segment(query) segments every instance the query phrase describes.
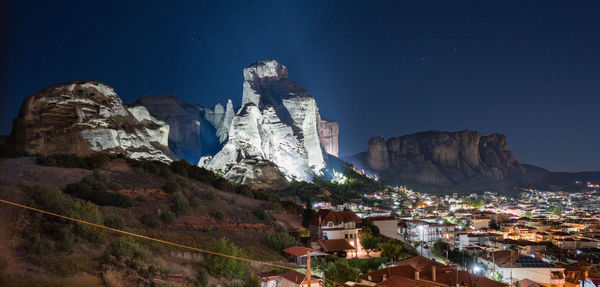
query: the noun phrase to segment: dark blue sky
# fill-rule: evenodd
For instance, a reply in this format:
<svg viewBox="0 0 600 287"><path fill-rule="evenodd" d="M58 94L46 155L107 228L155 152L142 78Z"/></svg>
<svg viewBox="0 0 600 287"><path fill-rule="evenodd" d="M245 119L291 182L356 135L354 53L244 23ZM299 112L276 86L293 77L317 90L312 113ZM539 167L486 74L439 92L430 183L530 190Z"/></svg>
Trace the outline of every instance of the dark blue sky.
<svg viewBox="0 0 600 287"><path fill-rule="evenodd" d="M366 149L368 138L375 135L390 137L431 129L452 131L466 129L507 134L510 146L519 161L538 165L553 170L600 170L600 1L416 1L409 3L398 1L238 1L222 1L168 5L150 1L114 1L41 1L37 2L6 0L0 4L1 53L0 88L0 133L7 133L23 99L50 84L78 79L100 80L114 87L125 102L130 103L140 96L161 93L175 95L188 102L211 106L230 97L238 106L241 101L242 68L257 59L276 59L288 67L290 79L299 82L314 96L324 117L340 122L340 153L349 155Z"/></svg>

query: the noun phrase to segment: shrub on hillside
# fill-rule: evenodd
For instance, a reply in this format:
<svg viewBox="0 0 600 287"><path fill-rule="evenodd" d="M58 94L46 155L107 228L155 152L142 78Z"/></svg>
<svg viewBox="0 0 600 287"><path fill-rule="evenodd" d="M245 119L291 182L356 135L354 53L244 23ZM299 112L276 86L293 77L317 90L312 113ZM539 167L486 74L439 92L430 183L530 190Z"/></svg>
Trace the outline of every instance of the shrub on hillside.
<svg viewBox="0 0 600 287"><path fill-rule="evenodd" d="M129 237L119 237L110 242L105 251L105 255L108 259L111 255L116 258L122 258L137 259L143 261L147 261L150 257L150 251L146 248L138 244L133 238Z"/></svg>
<svg viewBox="0 0 600 287"><path fill-rule="evenodd" d="M196 210L202 210L203 206L203 205L202 201L198 198L192 198L190 201L189 199L190 207Z"/></svg>
<svg viewBox="0 0 600 287"><path fill-rule="evenodd" d="M286 248L297 245L298 242L296 238L291 235L287 232L282 230L283 231L279 231L274 234L268 236L266 240L268 246L269 246L275 250L280 251L281 251Z"/></svg>
<svg viewBox="0 0 600 287"><path fill-rule="evenodd" d="M176 215L180 216L184 214L188 213L190 208L188 199L180 192L177 192L173 194L173 196L171 208Z"/></svg>
<svg viewBox="0 0 600 287"><path fill-rule="evenodd" d="M124 224L121 218L117 216L109 216L104 219L104 224L105 226L117 229L122 229L124 226Z"/></svg>
<svg viewBox="0 0 600 287"><path fill-rule="evenodd" d="M162 188L166 193L170 193L170 194L183 191L182 190L182 186L181 186L178 181L173 178L169 178L166 183L162 186Z"/></svg>
<svg viewBox="0 0 600 287"><path fill-rule="evenodd" d="M56 250L72 250L78 243L86 241L95 242L99 242L103 240L106 234L103 230L87 225L83 224L56 218L43 216L39 213L23 212L19 217L16 225L20 240L20 244L23 249L33 254L42 256L47 255ZM97 206L89 202L76 201L65 195L58 189L49 187L25 185L21 185L19 189L23 192L24 198L24 203L36 208L82 220L98 224L103 224L103 218Z"/></svg>
<svg viewBox="0 0 600 287"><path fill-rule="evenodd" d="M130 207L132 204L131 199L125 195L118 193L106 191L110 187L115 187L107 177L103 176L96 170L90 175L85 177L78 183L69 184L65 189L66 193L92 202L99 205L109 205L119 207Z"/></svg>
<svg viewBox="0 0 600 287"><path fill-rule="evenodd" d="M169 224L173 223L176 219L176 214L168 210L165 210L161 215L161 219L164 223Z"/></svg>
<svg viewBox="0 0 600 287"><path fill-rule="evenodd" d="M206 200L214 200L216 198L216 194L213 190L209 190L206 194L205 196Z"/></svg>
<svg viewBox="0 0 600 287"><path fill-rule="evenodd" d="M57 154L45 156L38 156L36 159L36 163L40 165L51 166L63 167L68 168L82 168L91 170L101 168L103 165L111 160L110 156L102 153L96 153L86 157L79 157L73 154Z"/></svg>
<svg viewBox="0 0 600 287"><path fill-rule="evenodd" d="M256 208L253 212L253 215L259 219L265 221L263 220L267 220L269 217L269 216L264 209L260 208Z"/></svg>
<svg viewBox="0 0 600 287"><path fill-rule="evenodd" d="M218 211L213 211L210 215L218 221L222 220L223 218L224 220L224 215L221 211L217 210Z"/></svg>
<svg viewBox="0 0 600 287"><path fill-rule="evenodd" d="M141 216L140 221L145 225L149 227L156 227L158 224L158 220L156 216L152 213L146 212Z"/></svg>

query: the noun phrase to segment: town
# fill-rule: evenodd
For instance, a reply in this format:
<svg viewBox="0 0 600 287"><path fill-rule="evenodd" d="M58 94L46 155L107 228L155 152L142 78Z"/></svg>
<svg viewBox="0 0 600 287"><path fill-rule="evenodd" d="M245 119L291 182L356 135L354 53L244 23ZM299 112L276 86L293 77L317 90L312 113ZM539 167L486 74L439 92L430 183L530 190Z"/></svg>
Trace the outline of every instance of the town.
<svg viewBox="0 0 600 287"><path fill-rule="evenodd" d="M522 189L513 197L501 196L493 192L463 196L456 194L440 196L417 192L404 187L396 187L363 196L364 200L339 204L323 201L314 202L310 207L316 211L309 223L310 238L305 246L294 246L283 250L284 254L299 266L306 266L308 252L314 262L329 255L356 260L374 260L394 253L389 246L396 242L403 245L404 251L390 256L398 256L360 274L359 280L344 282L346 286L525 286L598 286L600 255L600 228L598 184L576 182L583 187L582 192L557 192ZM286 286L300 286L307 283L305 277L293 272L282 274L259 274L263 287L277 286L283 280ZM315 284L328 284L315 277Z"/></svg>

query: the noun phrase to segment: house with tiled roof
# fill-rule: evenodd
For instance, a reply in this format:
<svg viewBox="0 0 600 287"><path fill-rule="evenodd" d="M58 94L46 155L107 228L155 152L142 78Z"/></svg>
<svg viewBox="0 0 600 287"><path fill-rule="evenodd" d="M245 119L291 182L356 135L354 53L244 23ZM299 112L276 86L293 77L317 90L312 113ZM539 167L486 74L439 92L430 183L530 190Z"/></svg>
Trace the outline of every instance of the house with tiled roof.
<svg viewBox="0 0 600 287"><path fill-rule="evenodd" d="M318 250L313 249L301 246L293 246L282 250L282 251L286 257L297 264L301 266L305 266L307 261L308 252L310 252L311 259L312 258L323 256L326 256L327 254Z"/></svg>
<svg viewBox="0 0 600 287"><path fill-rule="evenodd" d="M322 286L322 280L316 276L312 276L310 286L308 286L308 279L306 275L295 271L291 271L280 275L283 279L282 280L282 287L318 287Z"/></svg>
<svg viewBox="0 0 600 287"><path fill-rule="evenodd" d="M310 286L308 286L308 280L306 275L295 271L289 271L289 272L281 274L271 272L263 273L258 274L258 278L262 287L320 287L322 286L322 280L315 276L311 276L311 282Z"/></svg>
<svg viewBox="0 0 600 287"><path fill-rule="evenodd" d="M357 225L363 221L351 211L336 211L321 209L313 216L309 222L309 226L311 241L311 247L322 250L329 253L334 253L340 256L356 256L359 244L358 239L360 229Z"/></svg>

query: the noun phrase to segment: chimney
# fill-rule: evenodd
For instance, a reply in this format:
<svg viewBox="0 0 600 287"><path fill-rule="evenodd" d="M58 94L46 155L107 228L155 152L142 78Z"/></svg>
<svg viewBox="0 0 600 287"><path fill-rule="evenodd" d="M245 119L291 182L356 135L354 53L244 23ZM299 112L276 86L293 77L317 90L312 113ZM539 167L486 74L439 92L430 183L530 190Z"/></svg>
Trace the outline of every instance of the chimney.
<svg viewBox="0 0 600 287"><path fill-rule="evenodd" d="M432 272L432 281L436 282L436 266L434 265L433 264L431 268Z"/></svg>
<svg viewBox="0 0 600 287"><path fill-rule="evenodd" d="M415 273L414 279L416 280L420 280L420 272L417 270L415 270L415 271L414 275Z"/></svg>

